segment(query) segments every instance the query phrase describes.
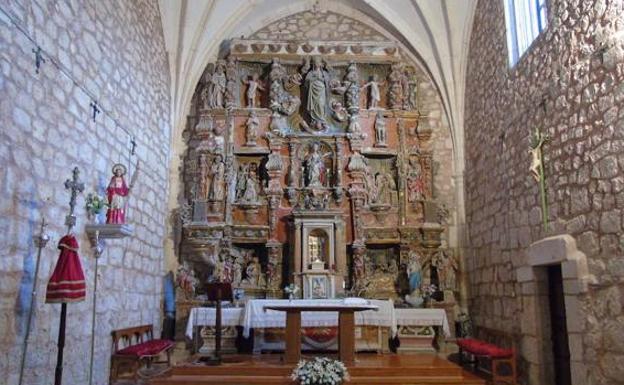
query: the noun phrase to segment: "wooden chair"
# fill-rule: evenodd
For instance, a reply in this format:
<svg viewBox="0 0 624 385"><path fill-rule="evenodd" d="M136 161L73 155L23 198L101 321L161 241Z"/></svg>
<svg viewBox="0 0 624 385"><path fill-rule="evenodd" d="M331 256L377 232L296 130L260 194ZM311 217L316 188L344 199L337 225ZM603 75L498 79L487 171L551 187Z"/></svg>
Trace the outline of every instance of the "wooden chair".
<svg viewBox="0 0 624 385"><path fill-rule="evenodd" d="M176 344L171 340L153 339L153 325L143 325L139 326L112 331L113 345L114 350L111 357L110 380L111 385L120 378L120 372L129 371L132 379L136 382L139 377L139 370L144 362L149 369L152 363L167 363L169 367L171 364L171 352ZM154 361L165 351L167 355L166 361Z"/></svg>
<svg viewBox="0 0 624 385"><path fill-rule="evenodd" d="M496 330L480 327L478 329L480 338L463 338L457 339L457 344L459 348L460 365L464 363L463 352L473 355L473 360L468 362L473 364L474 370L478 369L479 358L483 358L489 360L490 366L491 381L493 385L502 384L517 385L517 359L515 341L512 335ZM506 374L502 374L500 368L504 366L508 366L510 373ZM495 343L486 342L488 339L498 341ZM496 344L502 344L508 348L500 347Z"/></svg>

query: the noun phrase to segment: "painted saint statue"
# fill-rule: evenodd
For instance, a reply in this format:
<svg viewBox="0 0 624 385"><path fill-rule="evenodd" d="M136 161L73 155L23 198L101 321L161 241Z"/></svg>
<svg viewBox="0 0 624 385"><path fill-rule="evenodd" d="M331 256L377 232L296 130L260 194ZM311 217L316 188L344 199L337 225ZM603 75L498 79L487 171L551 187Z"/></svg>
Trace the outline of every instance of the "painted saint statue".
<svg viewBox="0 0 624 385"><path fill-rule="evenodd" d="M133 184L138 173L138 163L137 166L137 170L129 187L126 183L124 176L125 177L127 170L125 166L121 164L115 164L112 169L113 175L106 190L109 206L106 217L107 217L106 224L125 224L125 209L126 199L130 193Z"/></svg>

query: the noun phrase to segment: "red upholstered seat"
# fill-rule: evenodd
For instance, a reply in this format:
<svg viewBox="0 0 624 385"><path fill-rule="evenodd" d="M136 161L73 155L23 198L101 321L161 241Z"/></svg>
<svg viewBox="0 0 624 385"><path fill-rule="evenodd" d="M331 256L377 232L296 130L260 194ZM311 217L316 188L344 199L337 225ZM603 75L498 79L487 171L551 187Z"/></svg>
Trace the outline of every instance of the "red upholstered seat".
<svg viewBox="0 0 624 385"><path fill-rule="evenodd" d="M172 341L168 340L157 339L148 341L138 344L126 347L126 348L119 350L116 354L122 355L137 356L139 357L144 356L156 355L175 345Z"/></svg>
<svg viewBox="0 0 624 385"><path fill-rule="evenodd" d="M475 339L469 338L464 339L457 339L457 345L464 350L473 354L487 356L494 358L500 358L509 357L513 355L513 350L500 348L495 345L482 341Z"/></svg>

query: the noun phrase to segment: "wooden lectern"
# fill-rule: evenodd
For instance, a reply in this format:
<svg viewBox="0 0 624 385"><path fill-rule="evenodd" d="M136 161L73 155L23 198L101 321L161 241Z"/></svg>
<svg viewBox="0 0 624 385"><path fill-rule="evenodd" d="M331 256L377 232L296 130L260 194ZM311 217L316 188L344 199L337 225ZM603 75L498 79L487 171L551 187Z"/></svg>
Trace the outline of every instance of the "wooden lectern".
<svg viewBox="0 0 624 385"><path fill-rule="evenodd" d="M215 347L214 356L203 361L211 365L221 365L221 345L222 323L222 312L221 301L233 301L232 288L230 283L215 282L207 284L207 296L209 301L216 301L215 322Z"/></svg>

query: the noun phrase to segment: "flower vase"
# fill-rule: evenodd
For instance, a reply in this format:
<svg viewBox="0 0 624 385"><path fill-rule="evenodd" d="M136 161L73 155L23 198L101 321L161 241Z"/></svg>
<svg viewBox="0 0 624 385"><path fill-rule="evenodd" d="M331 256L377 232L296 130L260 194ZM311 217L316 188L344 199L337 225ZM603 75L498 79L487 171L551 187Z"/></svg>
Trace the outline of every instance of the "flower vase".
<svg viewBox="0 0 624 385"><path fill-rule="evenodd" d="M97 225L101 225L106 223L106 215L104 211L99 211L101 212L94 213L93 216L93 223Z"/></svg>
<svg viewBox="0 0 624 385"><path fill-rule="evenodd" d="M289 293L289 300L291 303L294 298L294 293Z"/></svg>

